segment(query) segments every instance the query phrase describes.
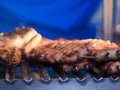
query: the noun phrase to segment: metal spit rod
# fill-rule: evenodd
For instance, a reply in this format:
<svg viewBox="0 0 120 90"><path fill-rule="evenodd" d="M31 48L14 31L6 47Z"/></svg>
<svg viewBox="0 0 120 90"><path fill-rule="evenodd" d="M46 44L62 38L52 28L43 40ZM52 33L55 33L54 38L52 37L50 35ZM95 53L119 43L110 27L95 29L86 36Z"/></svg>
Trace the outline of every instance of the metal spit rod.
<svg viewBox="0 0 120 90"><path fill-rule="evenodd" d="M22 77L24 81L28 83L32 82L32 72L30 70L29 63L27 62L22 62L21 64L22 74L23 76ZM37 63L38 72L40 76L40 78L41 80L46 82L50 81L51 78L48 73L47 70L46 70L44 65L40 65L40 64L38 65ZM61 82L65 82L69 79L68 78L65 72L64 71L60 71L62 70L61 68L57 66L54 66L52 67L55 72L56 72L58 78ZM5 76L5 80L10 83L13 83L16 79L14 73L15 75L15 68L9 68L11 69L7 68L6 71ZM96 73L89 68L89 66L87 66L87 70L88 72L94 80L98 82L102 80L98 73ZM84 75L82 75L79 71L77 72L73 72L74 76L76 77L77 81L81 82L86 80L86 76L85 78ZM110 78L111 80L116 81L119 79L117 78ZM99 77L100 78L95 78L97 77L96 76Z"/></svg>
<svg viewBox="0 0 120 90"><path fill-rule="evenodd" d="M113 6L114 0L102 0L104 1L103 4L103 20L104 28L103 26L104 35L104 39L107 40L111 40L112 42L113 37L112 39L112 34L113 30L112 32L113 28Z"/></svg>

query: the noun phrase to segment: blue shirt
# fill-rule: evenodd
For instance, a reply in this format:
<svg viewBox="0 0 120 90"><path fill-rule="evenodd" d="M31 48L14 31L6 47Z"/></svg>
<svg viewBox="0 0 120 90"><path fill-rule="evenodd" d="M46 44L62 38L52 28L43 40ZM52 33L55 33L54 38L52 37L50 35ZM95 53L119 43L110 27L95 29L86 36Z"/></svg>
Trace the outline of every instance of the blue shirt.
<svg viewBox="0 0 120 90"><path fill-rule="evenodd" d="M59 38L61 37L69 39L78 38L78 39L93 38L95 37L96 31L95 27L90 25L90 20L92 16L98 7L101 0L0 0L0 32L6 32L21 26L26 26L35 28L36 30L44 36L51 39Z"/></svg>

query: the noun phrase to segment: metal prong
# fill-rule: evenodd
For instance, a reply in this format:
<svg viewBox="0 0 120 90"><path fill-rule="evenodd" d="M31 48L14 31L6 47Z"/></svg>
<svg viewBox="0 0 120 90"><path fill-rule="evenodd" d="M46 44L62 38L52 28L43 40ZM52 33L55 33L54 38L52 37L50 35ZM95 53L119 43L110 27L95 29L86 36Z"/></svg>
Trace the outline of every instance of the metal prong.
<svg viewBox="0 0 120 90"><path fill-rule="evenodd" d="M14 74L15 68L7 68L6 70L5 79L7 82L12 83L15 81L15 77Z"/></svg>
<svg viewBox="0 0 120 90"><path fill-rule="evenodd" d="M42 64L38 64L37 62L37 67L39 74L41 78L41 80L45 81L46 82L50 81L51 79L47 71L43 65Z"/></svg>
<svg viewBox="0 0 120 90"><path fill-rule="evenodd" d="M112 75L110 76L111 80L116 81L120 78L116 75Z"/></svg>
<svg viewBox="0 0 120 90"><path fill-rule="evenodd" d="M120 72L120 66L119 66L117 68Z"/></svg>
<svg viewBox="0 0 120 90"><path fill-rule="evenodd" d="M89 70L90 69L88 65L84 65L85 69Z"/></svg>
<svg viewBox="0 0 120 90"><path fill-rule="evenodd" d="M23 61L22 59L21 64L22 73L24 81L26 81L28 83L32 81L32 76L28 62L24 60Z"/></svg>
<svg viewBox="0 0 120 90"><path fill-rule="evenodd" d="M60 77L59 76L59 80L63 82L64 82L68 81L68 77L67 77L64 79Z"/></svg>
<svg viewBox="0 0 120 90"><path fill-rule="evenodd" d="M108 59L110 58L110 53L107 52L105 55L105 58Z"/></svg>
<svg viewBox="0 0 120 90"><path fill-rule="evenodd" d="M69 79L68 78L65 73L62 69L63 68L59 68L61 67L57 65L53 65L53 67L58 76L60 81L65 82Z"/></svg>
<svg viewBox="0 0 120 90"><path fill-rule="evenodd" d="M116 56L120 57L120 50L119 50L116 52Z"/></svg>
<svg viewBox="0 0 120 90"><path fill-rule="evenodd" d="M48 79L42 78L40 79L45 82L49 82L51 80L50 76Z"/></svg>
<svg viewBox="0 0 120 90"><path fill-rule="evenodd" d="M96 76L98 77L94 77L92 78L96 81L100 81L104 78L100 76Z"/></svg>
<svg viewBox="0 0 120 90"><path fill-rule="evenodd" d="M120 66L115 67L117 68L117 74L120 78Z"/></svg>
<svg viewBox="0 0 120 90"><path fill-rule="evenodd" d="M73 72L73 73L76 77L77 80L81 82L81 81L85 81L87 79L79 72Z"/></svg>
<svg viewBox="0 0 120 90"><path fill-rule="evenodd" d="M93 79L97 81L101 81L103 78L103 77L92 69L87 65L85 65L85 68L89 74L90 73L93 77ZM95 68L95 67L94 66L94 68ZM96 69L97 69L97 68L96 67Z"/></svg>

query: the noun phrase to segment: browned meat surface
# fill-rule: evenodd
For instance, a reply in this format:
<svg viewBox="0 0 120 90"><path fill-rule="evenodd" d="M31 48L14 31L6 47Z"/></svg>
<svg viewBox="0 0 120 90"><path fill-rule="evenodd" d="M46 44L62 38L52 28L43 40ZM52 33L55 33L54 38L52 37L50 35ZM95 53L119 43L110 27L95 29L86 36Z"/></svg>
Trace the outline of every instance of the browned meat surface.
<svg viewBox="0 0 120 90"><path fill-rule="evenodd" d="M94 61L98 62L111 61L119 60L120 58L120 48L104 48L106 49L99 50L95 50L91 51L90 56L91 56L95 57Z"/></svg>
<svg viewBox="0 0 120 90"><path fill-rule="evenodd" d="M31 51L31 50L36 48L42 45L44 45L50 42L52 42L52 40L44 38L42 38L42 36L36 32L33 28L21 27L23 28L18 28L15 30L11 32L7 33L1 33L0 36L0 60L1 58L0 63L2 63L4 65L9 65L11 66L18 65L22 59L22 55L23 56L27 53Z"/></svg>
<svg viewBox="0 0 120 90"><path fill-rule="evenodd" d="M75 72L81 70L87 70L85 66L87 65L89 67L93 69L94 72L96 68L96 65L98 65L100 69L104 72L111 73L109 74L114 74L118 72L118 66L120 66L120 48L114 43L109 42L111 41L105 41L100 39L96 39L76 40L70 40L62 39L52 40L44 38L33 29L31 28L22 27L24 28L18 28L14 31L7 33L1 33L0 36L0 63L3 65L10 67L16 66L21 62L22 58L24 58L28 61L34 62L39 61L38 63L47 63L51 65L56 64L57 62L58 66L60 64L62 65L62 69L66 72Z"/></svg>
<svg viewBox="0 0 120 90"><path fill-rule="evenodd" d="M82 62L70 64L63 64L63 66L62 66L64 71L68 73L71 72L75 72L81 70L86 70L85 65L87 65L92 68L94 68L94 64L88 60L87 59L83 59L83 60L80 61Z"/></svg>
<svg viewBox="0 0 120 90"><path fill-rule="evenodd" d="M0 36L0 63L3 65L10 66L14 66L19 64L22 59L21 60L21 56L23 53L22 54L21 49L25 49L26 51L26 49L30 51L30 49L32 49L36 44L36 42L34 39L34 44L35 42L34 46L30 43L31 45L31 47L28 47L28 43L34 38L37 36L38 39L38 35L39 37L39 43L41 39L41 35L36 34L38 33L33 29L31 28L21 27L23 28L18 28L15 30L11 32L7 33L1 33ZM24 47L27 45L27 48Z"/></svg>
<svg viewBox="0 0 120 90"><path fill-rule="evenodd" d="M0 36L0 46L4 46L13 47L20 48L20 49L26 45L36 34L37 36L37 32L33 29L31 28L21 27L23 28L18 28L15 30L11 32L7 33L1 33Z"/></svg>
<svg viewBox="0 0 120 90"><path fill-rule="evenodd" d="M36 56L36 60L37 59L41 62L56 63L56 62L63 63L70 63L77 62L84 58L86 57L84 56L88 57L93 56L94 60L93 58L94 61L102 62L110 59L111 60L120 58L118 54L119 54L119 49L117 45L113 43L108 42L108 41L93 39L90 39L86 40L57 40L50 43L46 45L41 46L36 49L34 49L29 53L25 56L28 58L35 58Z"/></svg>
<svg viewBox="0 0 120 90"><path fill-rule="evenodd" d="M13 67L19 64L21 60L21 55L22 53L20 52L22 51L17 48L12 48L4 47L0 47L0 64L3 65L7 66L8 67Z"/></svg>
<svg viewBox="0 0 120 90"><path fill-rule="evenodd" d="M119 71L120 73L119 68L120 70L120 61L109 61L111 62L107 62L102 64L97 65L102 69L102 71L106 73L106 74L110 74L110 75L114 74L118 74Z"/></svg>

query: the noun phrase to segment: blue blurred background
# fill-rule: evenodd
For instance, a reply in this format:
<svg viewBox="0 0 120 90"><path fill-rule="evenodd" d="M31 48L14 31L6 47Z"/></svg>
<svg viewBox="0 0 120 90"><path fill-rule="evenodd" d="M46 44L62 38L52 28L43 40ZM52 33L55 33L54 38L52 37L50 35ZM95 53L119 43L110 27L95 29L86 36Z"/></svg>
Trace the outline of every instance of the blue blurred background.
<svg viewBox="0 0 120 90"><path fill-rule="evenodd" d="M102 4L102 0L0 0L0 32L7 32L12 30L16 28L17 27L25 26L34 28L45 37L52 39L60 38L61 37L69 39L77 38L78 39L95 38L97 34L97 29L100 27L102 27L102 8L101 10Z"/></svg>

